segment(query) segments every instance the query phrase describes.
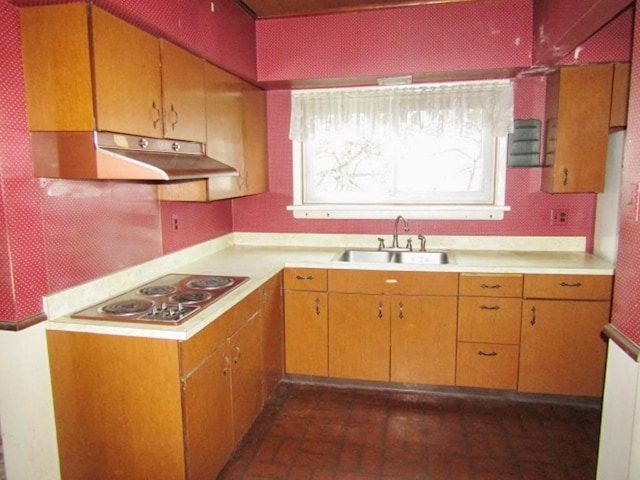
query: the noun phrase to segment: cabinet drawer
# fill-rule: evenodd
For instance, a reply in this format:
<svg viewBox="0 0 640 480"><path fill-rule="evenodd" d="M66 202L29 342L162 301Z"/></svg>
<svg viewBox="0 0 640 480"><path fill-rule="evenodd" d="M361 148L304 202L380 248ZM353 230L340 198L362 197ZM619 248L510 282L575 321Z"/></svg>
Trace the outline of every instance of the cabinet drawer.
<svg viewBox="0 0 640 480"><path fill-rule="evenodd" d="M483 342L505 344L518 344L520 337L520 324L522 300L513 298L479 297L460 297L458 303L458 341L469 342Z"/></svg>
<svg viewBox="0 0 640 480"><path fill-rule="evenodd" d="M330 292L389 294L418 295L457 295L458 289L458 274L450 272L416 272L345 270L328 270L328 284Z"/></svg>
<svg viewBox="0 0 640 480"><path fill-rule="evenodd" d="M327 271L323 269L297 268L286 268L284 272L284 288L288 290L327 291Z"/></svg>
<svg viewBox="0 0 640 480"><path fill-rule="evenodd" d="M556 275L532 274L527 274L524 279L524 298L533 298L568 299L599 300L610 300L612 287L612 277L607 275L566 275L560 274Z"/></svg>
<svg viewBox="0 0 640 480"><path fill-rule="evenodd" d="M516 390L518 378L518 365L519 347L515 345L502 345L487 343L465 343L459 342L457 356L456 385L474 387Z"/></svg>
<svg viewBox="0 0 640 480"><path fill-rule="evenodd" d="M460 273L459 290L461 296L476 296L491 297L495 296L502 297L522 297L523 274L484 274Z"/></svg>

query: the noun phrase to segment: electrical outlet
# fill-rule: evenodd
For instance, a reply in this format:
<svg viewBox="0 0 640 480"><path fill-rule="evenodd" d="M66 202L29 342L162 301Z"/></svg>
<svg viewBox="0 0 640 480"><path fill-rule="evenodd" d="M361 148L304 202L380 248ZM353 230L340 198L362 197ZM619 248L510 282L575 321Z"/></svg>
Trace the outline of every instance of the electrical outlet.
<svg viewBox="0 0 640 480"><path fill-rule="evenodd" d="M555 226L564 226L568 224L568 211L565 209L552 209L550 213L550 225Z"/></svg>
<svg viewBox="0 0 640 480"><path fill-rule="evenodd" d="M178 231L179 229L179 225L178 216L177 214L173 214L172 217L172 230L174 231Z"/></svg>

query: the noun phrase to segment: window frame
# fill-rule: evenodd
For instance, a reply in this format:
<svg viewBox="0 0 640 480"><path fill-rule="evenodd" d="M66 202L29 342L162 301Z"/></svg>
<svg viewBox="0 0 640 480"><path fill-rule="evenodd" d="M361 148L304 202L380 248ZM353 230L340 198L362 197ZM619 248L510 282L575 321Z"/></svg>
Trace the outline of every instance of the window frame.
<svg viewBox="0 0 640 480"><path fill-rule="evenodd" d="M502 220L505 212L511 209L505 204L506 190L507 156L508 136L494 137L493 148L494 161L493 178L494 182L492 202L472 204L458 203L406 203L398 204L376 203L304 203L303 142L291 139L292 145L293 204L286 207L293 213L294 218L323 219L392 219L400 215L416 219L484 220Z"/></svg>

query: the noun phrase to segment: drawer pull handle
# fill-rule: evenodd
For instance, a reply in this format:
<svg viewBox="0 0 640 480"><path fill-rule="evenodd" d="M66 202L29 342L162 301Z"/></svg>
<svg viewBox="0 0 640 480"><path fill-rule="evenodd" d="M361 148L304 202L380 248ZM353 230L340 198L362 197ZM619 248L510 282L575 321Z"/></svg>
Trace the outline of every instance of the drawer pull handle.
<svg viewBox="0 0 640 480"><path fill-rule="evenodd" d="M500 308L501 307L496 305L494 306L481 305L480 308L480 309L485 310L499 310Z"/></svg>
<svg viewBox="0 0 640 480"><path fill-rule="evenodd" d="M536 308L535 306L531 308L531 318L530 323L533 327L535 325L536 321Z"/></svg>
<svg viewBox="0 0 640 480"><path fill-rule="evenodd" d="M579 282L571 283L564 282L562 282L561 281L560 286L565 287L580 287L583 285Z"/></svg>
<svg viewBox="0 0 640 480"><path fill-rule="evenodd" d="M488 285L486 284L481 284L481 288L486 289L497 289L501 288L501 285L499 284Z"/></svg>
<svg viewBox="0 0 640 480"><path fill-rule="evenodd" d="M378 318L381 319L383 318L383 302L381 301L379 301L378 306Z"/></svg>
<svg viewBox="0 0 640 480"><path fill-rule="evenodd" d="M569 181L569 172L568 168L564 168L563 173L563 179L562 184L563 186L567 186Z"/></svg>
<svg viewBox="0 0 640 480"><path fill-rule="evenodd" d="M398 280L396 279L387 279L386 278L385 283L390 284L397 284L398 282Z"/></svg>
<svg viewBox="0 0 640 480"><path fill-rule="evenodd" d="M494 352L486 352L480 351L479 350L478 355L483 356L489 357L493 357L498 355L497 352L493 351Z"/></svg>
<svg viewBox="0 0 640 480"><path fill-rule="evenodd" d="M403 302L399 302L399 318L402 319L404 318L404 304Z"/></svg>
<svg viewBox="0 0 640 480"><path fill-rule="evenodd" d="M311 275L305 276L297 275L296 278L298 280L305 281L309 281L314 279L315 278Z"/></svg>
<svg viewBox="0 0 640 480"><path fill-rule="evenodd" d="M315 301L315 312L317 316L319 316L321 312L320 311L320 302L321 302L319 297L317 297Z"/></svg>

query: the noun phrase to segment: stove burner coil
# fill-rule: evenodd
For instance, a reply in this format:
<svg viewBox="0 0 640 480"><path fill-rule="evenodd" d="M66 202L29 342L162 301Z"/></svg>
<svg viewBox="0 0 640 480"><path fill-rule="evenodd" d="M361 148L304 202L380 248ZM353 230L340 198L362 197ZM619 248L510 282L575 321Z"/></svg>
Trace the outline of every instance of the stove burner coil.
<svg viewBox="0 0 640 480"><path fill-rule="evenodd" d="M171 297L171 301L182 304L186 304L197 303L209 300L213 296L207 292L195 291L190 291L178 294Z"/></svg>
<svg viewBox="0 0 640 480"><path fill-rule="evenodd" d="M120 316L136 315L143 312L147 311L152 307L153 303L149 301L141 299L134 299L132 300L127 300L111 303L104 306L100 309L101 312L113 315Z"/></svg>
<svg viewBox="0 0 640 480"><path fill-rule="evenodd" d="M162 296L171 294L175 292L176 288L170 285L158 285L156 286L152 286L141 288L139 291L140 294L147 296Z"/></svg>
<svg viewBox="0 0 640 480"><path fill-rule="evenodd" d="M234 279L227 277L214 276L205 278L193 280L188 282L187 286L191 288L197 289L212 290L226 287L230 286L234 284Z"/></svg>

